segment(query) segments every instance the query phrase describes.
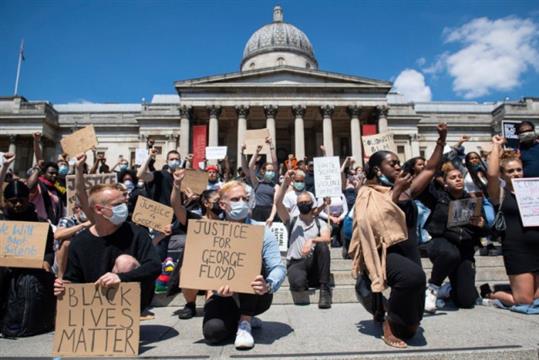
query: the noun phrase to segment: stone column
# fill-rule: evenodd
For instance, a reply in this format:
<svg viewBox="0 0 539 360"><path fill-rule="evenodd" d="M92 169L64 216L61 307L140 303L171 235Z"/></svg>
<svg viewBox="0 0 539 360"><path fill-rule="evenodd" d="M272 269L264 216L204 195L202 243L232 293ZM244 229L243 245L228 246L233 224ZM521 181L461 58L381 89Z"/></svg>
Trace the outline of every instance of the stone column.
<svg viewBox="0 0 539 360"><path fill-rule="evenodd" d="M217 106L210 106L208 107L209 115L209 127L208 146L218 146L218 118L221 112L221 107Z"/></svg>
<svg viewBox="0 0 539 360"><path fill-rule="evenodd" d="M241 149L245 141L245 133L247 129L247 118L249 111L249 107L241 105L242 106L236 106L236 110L238 117L237 140L237 167L241 166Z"/></svg>
<svg viewBox="0 0 539 360"><path fill-rule="evenodd" d="M379 132L386 132L389 130L388 127L388 121L387 117L388 111L388 107L386 106L378 106L377 108L379 112L378 128Z"/></svg>
<svg viewBox="0 0 539 360"><path fill-rule="evenodd" d="M350 118L350 123L352 155L358 164L362 164L363 158L362 152L361 129L360 124L359 115L361 111L358 106L349 106L348 111Z"/></svg>
<svg viewBox="0 0 539 360"><path fill-rule="evenodd" d="M9 135L9 145L8 152L12 153L16 155L16 143L17 135ZM17 160L17 158L15 158L15 159L11 164L9 168L9 169L14 170L15 164Z"/></svg>
<svg viewBox="0 0 539 360"><path fill-rule="evenodd" d="M276 133L275 116L277 112L278 108L278 107L271 105L266 105L268 106L264 106L264 109L266 117L266 126L269 130L270 135L271 139L272 137L273 145L276 146Z"/></svg>
<svg viewBox="0 0 539 360"><path fill-rule="evenodd" d="M321 110L323 118L323 144L326 150L326 156L333 156L334 152L333 144L332 121L331 117L334 111L334 107L329 105L321 106Z"/></svg>
<svg viewBox="0 0 539 360"><path fill-rule="evenodd" d="M411 137L411 155L412 157L416 157L420 155L420 151L418 137L419 139L418 134L413 134L409 137Z"/></svg>
<svg viewBox="0 0 539 360"><path fill-rule="evenodd" d="M191 107L185 106L186 105L179 107L180 119L180 140L179 151L182 157L185 157L189 152L190 130L190 113Z"/></svg>
<svg viewBox="0 0 539 360"><path fill-rule="evenodd" d="M299 105L291 107L295 116L295 129L294 133L295 141L295 155L298 160L303 160L305 156L304 131L304 124L303 117L305 113L306 107L302 105Z"/></svg>

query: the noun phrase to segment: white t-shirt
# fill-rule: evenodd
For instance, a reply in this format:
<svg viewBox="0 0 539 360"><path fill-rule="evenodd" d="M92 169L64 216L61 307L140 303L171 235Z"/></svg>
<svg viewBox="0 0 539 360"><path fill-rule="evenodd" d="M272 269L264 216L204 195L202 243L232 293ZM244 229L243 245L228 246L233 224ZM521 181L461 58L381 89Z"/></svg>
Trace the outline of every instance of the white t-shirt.
<svg viewBox="0 0 539 360"><path fill-rule="evenodd" d="M320 219L317 220L320 226L320 230L317 226L315 219L308 225L303 222L299 217L297 217L293 229L290 229L289 240L289 248L287 254L287 260L294 259L299 259L303 258L302 252L303 246L306 240L318 237L321 232L325 229L329 230L327 223ZM314 248L314 245L311 249L311 253ZM292 221L293 217L289 220ZM285 225L289 226L289 223Z"/></svg>

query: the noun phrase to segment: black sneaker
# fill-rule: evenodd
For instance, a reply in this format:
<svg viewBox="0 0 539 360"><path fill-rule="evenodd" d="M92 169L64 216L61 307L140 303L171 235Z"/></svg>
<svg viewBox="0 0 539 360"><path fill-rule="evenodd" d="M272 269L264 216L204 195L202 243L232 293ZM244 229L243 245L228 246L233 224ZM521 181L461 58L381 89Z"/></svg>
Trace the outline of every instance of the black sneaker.
<svg viewBox="0 0 539 360"><path fill-rule="evenodd" d="M332 296L330 288L326 285L322 285L324 286L321 286L319 291L320 291L318 307L321 309L327 309L331 308L332 302Z"/></svg>
<svg viewBox="0 0 539 360"><path fill-rule="evenodd" d="M196 304L194 303L187 303L184 307L183 309L178 311L178 315L179 319L189 319L195 316L196 314Z"/></svg>
<svg viewBox="0 0 539 360"><path fill-rule="evenodd" d="M488 283L486 283L480 286L480 294L481 298L485 299L490 297L490 295L493 292Z"/></svg>

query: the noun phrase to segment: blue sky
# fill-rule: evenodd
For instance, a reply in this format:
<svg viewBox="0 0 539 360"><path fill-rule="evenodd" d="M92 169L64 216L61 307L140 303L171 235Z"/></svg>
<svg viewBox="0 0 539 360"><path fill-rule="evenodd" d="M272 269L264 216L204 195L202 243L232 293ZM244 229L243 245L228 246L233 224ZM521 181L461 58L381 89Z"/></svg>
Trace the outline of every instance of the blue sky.
<svg viewBox="0 0 539 360"><path fill-rule="evenodd" d="M156 93L174 93L173 81L229 72L238 71L244 46L251 34L265 24L271 22L273 5L279 4L283 7L285 21L293 24L306 33L312 43L320 68L324 70L385 80L395 81L395 89L416 100L452 100L497 101L505 98L518 99L524 96L539 96L539 2L518 0L504 1L382 1L139 1L90 1L0 0L0 96L10 96L13 92L20 41L24 37L26 60L23 64L19 93L31 100L48 100L54 103L79 102L139 102L143 97L148 100Z"/></svg>

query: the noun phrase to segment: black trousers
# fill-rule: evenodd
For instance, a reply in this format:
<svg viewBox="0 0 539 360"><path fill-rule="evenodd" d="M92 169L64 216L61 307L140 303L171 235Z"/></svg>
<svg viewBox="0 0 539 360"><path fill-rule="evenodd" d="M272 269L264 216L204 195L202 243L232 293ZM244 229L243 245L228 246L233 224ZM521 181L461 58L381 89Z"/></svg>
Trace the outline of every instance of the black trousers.
<svg viewBox="0 0 539 360"><path fill-rule="evenodd" d="M326 285L329 283L330 271L330 250L327 243L316 243L312 256L300 259L293 259L288 262L287 269L287 273L291 291L302 291L307 290L310 286L314 287Z"/></svg>
<svg viewBox="0 0 539 360"><path fill-rule="evenodd" d="M428 249L428 254L433 266L429 283L439 286L442 284L445 278L449 277L452 286L451 297L455 304L459 307L466 308L473 308L478 295L475 285L475 272L474 249L473 244L466 243L457 245L442 237L436 237L430 241Z"/></svg>
<svg viewBox="0 0 539 360"><path fill-rule="evenodd" d="M388 302L387 316L392 329L396 336L403 339L409 338L413 336L423 316L424 309L426 278L425 274L420 265L415 261L405 256L398 251L387 253L386 263L387 283L391 290L390 296Z"/></svg>
<svg viewBox="0 0 539 360"><path fill-rule="evenodd" d="M273 298L272 294L257 295L251 294L238 294L239 300L239 307L233 297L222 297L214 295L207 301L204 307L203 335L207 342L211 344L216 344L235 336L239 320L241 315L255 316L266 311L270 308Z"/></svg>

